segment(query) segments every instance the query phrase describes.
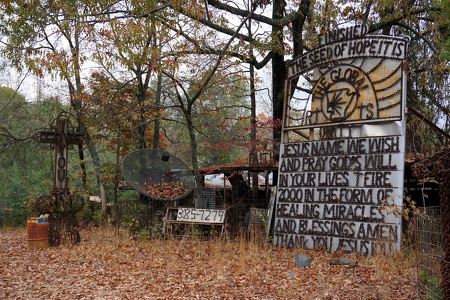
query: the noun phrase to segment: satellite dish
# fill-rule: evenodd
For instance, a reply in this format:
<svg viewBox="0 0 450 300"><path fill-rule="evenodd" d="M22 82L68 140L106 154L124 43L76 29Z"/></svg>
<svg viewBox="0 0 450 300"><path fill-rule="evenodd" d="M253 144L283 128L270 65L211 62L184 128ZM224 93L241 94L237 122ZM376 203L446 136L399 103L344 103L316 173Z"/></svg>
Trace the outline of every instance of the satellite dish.
<svg viewBox="0 0 450 300"><path fill-rule="evenodd" d="M125 179L130 186L141 194L146 196L153 200L164 201L175 201L186 197L193 192L194 184L194 174L183 161L166 151L151 149L142 149L130 153L126 155L122 162L122 173Z"/></svg>

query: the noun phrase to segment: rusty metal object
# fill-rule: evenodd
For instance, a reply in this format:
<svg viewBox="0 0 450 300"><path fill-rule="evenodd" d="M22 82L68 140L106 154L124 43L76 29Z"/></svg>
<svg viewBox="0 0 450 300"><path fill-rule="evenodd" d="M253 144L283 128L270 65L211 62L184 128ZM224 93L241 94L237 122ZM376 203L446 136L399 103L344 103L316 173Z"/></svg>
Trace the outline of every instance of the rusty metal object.
<svg viewBox="0 0 450 300"><path fill-rule="evenodd" d="M44 214L46 213L50 214L55 213L59 213L68 214L75 213L81 211L84 205L84 200L82 196L74 194L61 194L59 195L42 195L36 198L34 205L37 211Z"/></svg>
<svg viewBox="0 0 450 300"><path fill-rule="evenodd" d="M39 132L35 139L42 143L51 143L55 151L55 169L53 179L53 185L50 191L51 195L43 195L36 198L34 205L37 211L42 214L49 214L49 246L56 246L62 243L61 236L68 239L75 244L81 242L78 225L75 214L83 209L84 203L83 197L79 195L70 194L68 186L68 147L74 144L81 145L83 141L83 135L75 130L70 121L70 115L63 112L58 115L55 121L55 126L49 131L45 131Z"/></svg>
<svg viewBox="0 0 450 300"><path fill-rule="evenodd" d="M82 210L84 203L84 199L80 195L70 194L62 194L58 195L42 195L36 198L34 205L37 211L42 214L49 214L49 221L50 225L49 230L49 246L57 246L62 243L69 242L77 245L81 241L78 222L76 218L76 213Z"/></svg>

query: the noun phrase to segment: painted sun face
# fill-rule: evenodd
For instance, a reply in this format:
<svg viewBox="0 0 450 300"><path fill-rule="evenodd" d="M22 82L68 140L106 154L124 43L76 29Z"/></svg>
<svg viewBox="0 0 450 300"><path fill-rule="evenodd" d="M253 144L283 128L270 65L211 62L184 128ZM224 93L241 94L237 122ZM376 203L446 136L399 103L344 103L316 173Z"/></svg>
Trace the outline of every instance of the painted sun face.
<svg viewBox="0 0 450 300"><path fill-rule="evenodd" d="M351 121L366 119L371 119L374 115L374 109L376 105L376 99L371 81L363 71L355 67L347 65L340 65L330 69L320 77L314 87L312 95L312 112L311 123L329 123Z"/></svg>

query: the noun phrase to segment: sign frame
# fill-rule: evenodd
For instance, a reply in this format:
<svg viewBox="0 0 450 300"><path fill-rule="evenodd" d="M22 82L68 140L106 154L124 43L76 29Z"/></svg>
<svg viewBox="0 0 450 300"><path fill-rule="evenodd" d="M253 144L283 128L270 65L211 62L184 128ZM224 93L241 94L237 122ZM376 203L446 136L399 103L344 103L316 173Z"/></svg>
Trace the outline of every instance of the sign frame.
<svg viewBox="0 0 450 300"><path fill-rule="evenodd" d="M322 248L334 251L359 252L363 254L390 253L399 250L401 238L401 216L403 200L403 180L406 122L405 118L406 104L406 75L408 38L377 35L368 35L368 26L357 25L350 27L337 29L319 36L319 46L288 62L279 169L279 176L275 208L274 245L311 249ZM366 203L360 201L363 194Z"/></svg>

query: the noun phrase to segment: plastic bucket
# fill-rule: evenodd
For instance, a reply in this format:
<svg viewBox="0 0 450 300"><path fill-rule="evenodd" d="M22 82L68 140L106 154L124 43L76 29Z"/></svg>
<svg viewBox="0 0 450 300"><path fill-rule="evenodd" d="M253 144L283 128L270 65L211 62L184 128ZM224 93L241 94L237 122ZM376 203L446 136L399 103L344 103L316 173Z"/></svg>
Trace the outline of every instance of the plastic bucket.
<svg viewBox="0 0 450 300"><path fill-rule="evenodd" d="M27 239L29 248L45 248L49 247L49 224L47 220L47 222L36 219L27 219Z"/></svg>

